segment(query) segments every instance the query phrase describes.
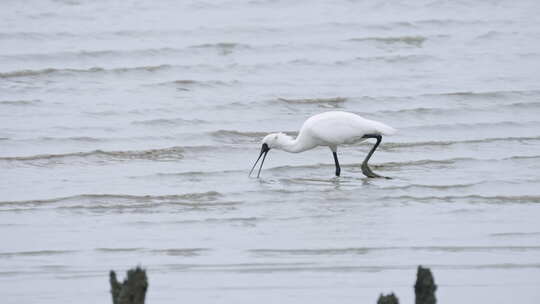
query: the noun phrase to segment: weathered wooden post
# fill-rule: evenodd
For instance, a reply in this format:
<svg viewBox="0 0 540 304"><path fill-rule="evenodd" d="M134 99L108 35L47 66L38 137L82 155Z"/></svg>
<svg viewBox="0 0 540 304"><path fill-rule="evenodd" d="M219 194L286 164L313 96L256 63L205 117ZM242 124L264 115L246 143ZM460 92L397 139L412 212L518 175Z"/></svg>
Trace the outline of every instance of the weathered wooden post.
<svg viewBox="0 0 540 304"><path fill-rule="evenodd" d="M394 294L395 293L391 293L387 295L385 295L381 294L378 299L377 302L377 304L399 304L399 300L398 299Z"/></svg>
<svg viewBox="0 0 540 304"><path fill-rule="evenodd" d="M414 287L416 300L415 301L416 304L436 304L436 299L435 292L438 286L435 284L433 276L429 268L423 268L422 266L418 266L417 275L417 279Z"/></svg>
<svg viewBox="0 0 540 304"><path fill-rule="evenodd" d="M145 271L139 267L137 267L128 271L126 279L121 283L118 282L115 272L111 270L110 275L111 292L112 296L113 304L144 304L146 292L148 287L148 280Z"/></svg>

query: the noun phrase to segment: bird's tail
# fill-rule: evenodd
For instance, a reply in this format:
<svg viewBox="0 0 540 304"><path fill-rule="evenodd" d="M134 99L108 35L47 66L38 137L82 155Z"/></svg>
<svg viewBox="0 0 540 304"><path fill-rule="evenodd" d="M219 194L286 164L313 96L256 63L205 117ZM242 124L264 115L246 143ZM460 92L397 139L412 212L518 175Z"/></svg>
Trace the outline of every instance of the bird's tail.
<svg viewBox="0 0 540 304"><path fill-rule="evenodd" d="M376 123L375 126L376 130L382 135L392 135L396 133L397 131L396 129L385 124L378 122L374 122Z"/></svg>

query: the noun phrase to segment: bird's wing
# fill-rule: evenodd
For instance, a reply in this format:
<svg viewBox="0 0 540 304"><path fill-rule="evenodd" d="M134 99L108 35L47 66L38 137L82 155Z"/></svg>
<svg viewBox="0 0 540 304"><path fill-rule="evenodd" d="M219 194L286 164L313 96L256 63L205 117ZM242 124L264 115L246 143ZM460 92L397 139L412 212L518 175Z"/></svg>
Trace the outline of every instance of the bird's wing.
<svg viewBox="0 0 540 304"><path fill-rule="evenodd" d="M348 144L360 141L365 134L367 134L366 129L357 120L347 116L341 117L332 116L324 117L324 116L312 121L308 120L302 129L322 145L331 145Z"/></svg>

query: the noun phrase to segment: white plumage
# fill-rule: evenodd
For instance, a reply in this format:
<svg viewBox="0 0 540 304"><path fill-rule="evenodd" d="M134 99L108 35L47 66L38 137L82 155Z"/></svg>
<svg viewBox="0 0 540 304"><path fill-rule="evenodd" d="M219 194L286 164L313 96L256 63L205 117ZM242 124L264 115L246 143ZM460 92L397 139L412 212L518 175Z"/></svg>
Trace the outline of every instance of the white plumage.
<svg viewBox="0 0 540 304"><path fill-rule="evenodd" d="M365 175L369 177L382 177L372 172L367 165L369 159L379 144L383 135L390 135L396 133L395 129L380 122L369 120L350 112L334 111L330 111L315 115L307 119L302 126L296 140L283 133L271 133L263 138L261 152L250 173L250 175L262 155L264 155L257 177L259 177L266 155L270 149L276 149L283 150L288 152L297 153L311 149L320 146L328 146L333 152L336 168L336 175L340 176L340 168L337 156L337 147L340 145L357 143L365 140L369 138L376 138L377 142L367 156L362 164L362 170Z"/></svg>
<svg viewBox="0 0 540 304"><path fill-rule="evenodd" d="M303 143L309 145L314 144L324 146L336 146L342 144L350 144L365 140L364 135L369 134L389 135L395 133L396 130L382 123L366 119L358 115L348 112L332 111L314 115L305 121L299 133L298 140Z"/></svg>

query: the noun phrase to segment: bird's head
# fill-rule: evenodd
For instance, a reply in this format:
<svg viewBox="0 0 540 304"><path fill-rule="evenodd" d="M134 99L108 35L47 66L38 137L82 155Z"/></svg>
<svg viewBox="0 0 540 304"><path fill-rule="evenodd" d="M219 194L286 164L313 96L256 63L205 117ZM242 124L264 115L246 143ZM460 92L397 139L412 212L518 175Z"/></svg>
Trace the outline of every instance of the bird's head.
<svg viewBox="0 0 540 304"><path fill-rule="evenodd" d="M282 133L272 133L265 136L262 141L262 145L266 144L267 145L269 149L276 148L278 148L278 150L281 146L281 141L284 139L282 138L286 136L289 137L286 134Z"/></svg>
<svg viewBox="0 0 540 304"><path fill-rule="evenodd" d="M256 161L251 170L249 174L250 177L256 165L262 156L263 156L263 158L258 172L257 177L258 178L262 169L263 164L267 154L270 149L275 148L276 148L280 149L282 140L284 140L284 137L289 137L285 134L281 133L273 133L266 135L261 142L262 144L259 156Z"/></svg>

